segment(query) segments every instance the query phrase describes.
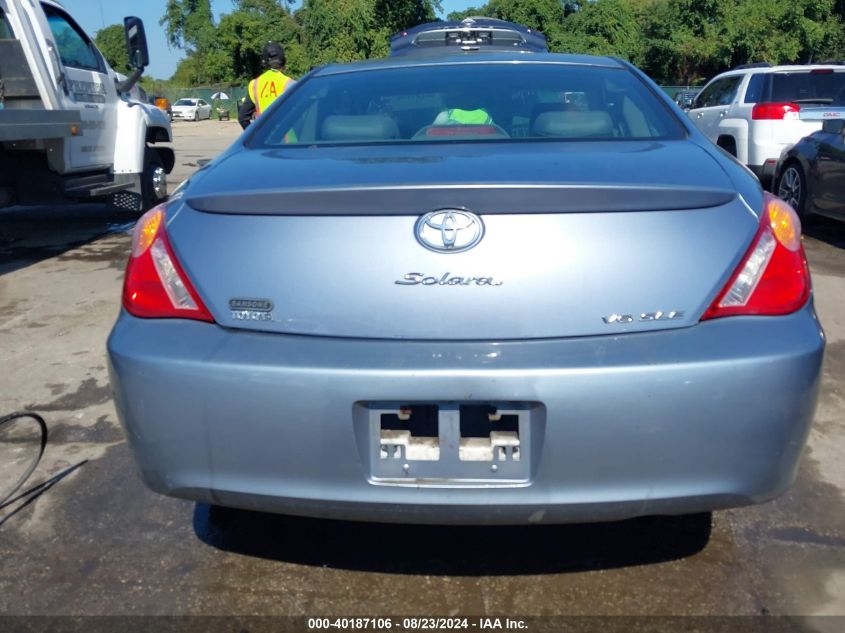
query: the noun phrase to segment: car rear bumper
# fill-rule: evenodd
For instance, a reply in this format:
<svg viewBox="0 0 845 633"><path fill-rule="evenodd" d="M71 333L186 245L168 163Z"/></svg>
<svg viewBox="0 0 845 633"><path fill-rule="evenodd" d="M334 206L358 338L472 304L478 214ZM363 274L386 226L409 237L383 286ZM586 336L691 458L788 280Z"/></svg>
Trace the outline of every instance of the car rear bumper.
<svg viewBox="0 0 845 633"><path fill-rule="evenodd" d="M499 524L612 520L641 515L690 513L765 501L783 492L793 481L815 408L825 339L810 304L796 314L777 318L749 317L715 320L679 330L580 339L501 342L431 342L340 339L235 331L199 322L137 319L122 313L108 340L110 371L117 409L145 482L158 492L208 503L320 517L403 522ZM520 483L432 481L385 482L372 477L361 402L538 402L528 480Z"/></svg>

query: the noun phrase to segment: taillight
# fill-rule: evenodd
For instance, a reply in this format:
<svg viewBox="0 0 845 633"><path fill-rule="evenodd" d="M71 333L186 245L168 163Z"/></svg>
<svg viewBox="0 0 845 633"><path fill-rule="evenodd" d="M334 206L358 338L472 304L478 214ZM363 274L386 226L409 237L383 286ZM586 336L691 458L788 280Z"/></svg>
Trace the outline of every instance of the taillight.
<svg viewBox="0 0 845 633"><path fill-rule="evenodd" d="M799 217L787 203L768 193L764 193L764 207L760 227L750 248L726 286L703 316L702 320L737 315L781 315L795 312L805 304L809 297L811 289L811 281L807 261L801 241L801 230Z"/></svg>
<svg viewBox="0 0 845 633"><path fill-rule="evenodd" d="M752 110L752 120L785 120L783 119L795 120L799 119L800 105L793 103L757 103Z"/></svg>
<svg viewBox="0 0 845 633"><path fill-rule="evenodd" d="M142 215L134 230L132 249L125 276L123 291L123 306L132 315L144 318L182 318L213 322L213 318L203 304L177 260L168 240L164 223L165 215L163 204Z"/></svg>

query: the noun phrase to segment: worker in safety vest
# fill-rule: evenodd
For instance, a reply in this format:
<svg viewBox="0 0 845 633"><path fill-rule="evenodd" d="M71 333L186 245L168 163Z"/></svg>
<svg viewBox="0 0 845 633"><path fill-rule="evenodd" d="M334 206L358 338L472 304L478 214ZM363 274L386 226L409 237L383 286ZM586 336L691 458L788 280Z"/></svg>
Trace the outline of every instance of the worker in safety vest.
<svg viewBox="0 0 845 633"><path fill-rule="evenodd" d="M280 96L296 82L283 73L286 61L284 47L274 42L268 42L264 47L262 53L262 63L269 69L249 83L247 96L239 109L238 116L239 122L244 130L249 125L252 119L256 118Z"/></svg>

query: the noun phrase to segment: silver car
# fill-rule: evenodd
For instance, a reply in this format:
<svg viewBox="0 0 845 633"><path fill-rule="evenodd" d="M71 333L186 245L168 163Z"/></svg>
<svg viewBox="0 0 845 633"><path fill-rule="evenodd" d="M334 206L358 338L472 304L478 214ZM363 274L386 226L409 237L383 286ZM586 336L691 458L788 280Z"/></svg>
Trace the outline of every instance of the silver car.
<svg viewBox="0 0 845 633"><path fill-rule="evenodd" d="M504 524L611 520L649 514L691 513L761 502L781 494L793 481L815 409L825 339L815 313L798 218L787 204L764 193L754 176L701 135L677 106L636 68L613 58L493 51L403 57L316 69L278 100L234 145L138 222L125 280L122 311L107 343L116 405L145 483L157 492L217 505L321 517L401 522Z"/></svg>

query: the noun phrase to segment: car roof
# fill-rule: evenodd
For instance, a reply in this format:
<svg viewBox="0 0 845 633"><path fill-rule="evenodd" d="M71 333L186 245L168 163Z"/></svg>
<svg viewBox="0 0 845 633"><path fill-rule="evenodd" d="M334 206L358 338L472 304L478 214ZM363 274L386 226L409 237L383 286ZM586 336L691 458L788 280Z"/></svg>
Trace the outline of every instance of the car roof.
<svg viewBox="0 0 845 633"><path fill-rule="evenodd" d="M824 64L789 65L772 66L771 68L763 68L762 70L769 72L796 71L822 69L845 70L845 65L838 63L828 63Z"/></svg>
<svg viewBox="0 0 845 633"><path fill-rule="evenodd" d="M837 62L813 64L798 64L773 66L753 64L733 68L717 75L714 78L725 76L756 74L770 74L780 72L807 72L820 69L839 71L845 71L845 64Z"/></svg>
<svg viewBox="0 0 845 633"><path fill-rule="evenodd" d="M627 68L621 61L615 58L586 55L519 51L479 50L481 51L458 51L448 54L440 53L432 56L414 55L406 55L341 64L332 64L318 68L313 71L315 76L324 76L355 72L412 67L451 65L472 65L486 63L499 63L518 62L538 64L555 64L588 66L621 69Z"/></svg>

